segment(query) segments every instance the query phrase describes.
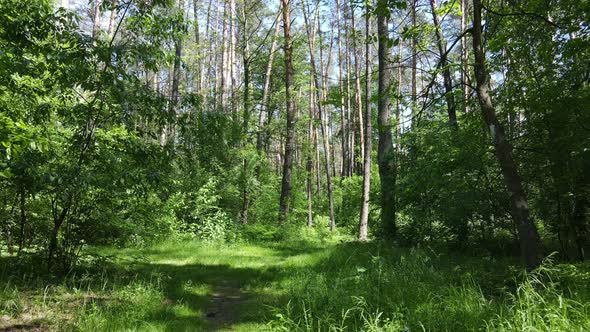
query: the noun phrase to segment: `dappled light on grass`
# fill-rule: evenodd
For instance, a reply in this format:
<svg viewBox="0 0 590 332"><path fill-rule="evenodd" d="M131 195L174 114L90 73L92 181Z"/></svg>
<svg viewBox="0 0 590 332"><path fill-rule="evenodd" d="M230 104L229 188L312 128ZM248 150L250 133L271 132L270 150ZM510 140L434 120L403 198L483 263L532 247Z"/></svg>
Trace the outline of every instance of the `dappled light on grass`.
<svg viewBox="0 0 590 332"><path fill-rule="evenodd" d="M582 331L590 328L587 284L583 282L587 269L583 266L548 264L533 274L517 274L512 260L485 260L459 255L437 255L427 249L408 249L392 247L380 242L343 242L339 236L320 244L296 236L293 241L225 244L193 241L170 241L142 249L93 248L85 252L92 258L63 278L50 281L33 273L18 275L4 268L1 272L6 286L0 290L1 308L5 325L28 323L42 324L63 331L224 331L410 331L431 330L448 331L495 330Z"/></svg>

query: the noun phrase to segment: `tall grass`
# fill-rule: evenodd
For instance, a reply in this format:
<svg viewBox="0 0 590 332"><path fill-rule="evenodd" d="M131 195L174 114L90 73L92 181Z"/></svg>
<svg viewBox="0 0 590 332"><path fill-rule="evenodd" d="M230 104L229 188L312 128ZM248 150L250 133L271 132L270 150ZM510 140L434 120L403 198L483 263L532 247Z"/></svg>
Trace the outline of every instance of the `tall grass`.
<svg viewBox="0 0 590 332"><path fill-rule="evenodd" d="M11 324L41 325L57 331L202 331L212 327L206 316L213 292L225 287L238 288L244 299L231 308L235 315L230 323L232 330L241 331L574 331L590 331L590 267L586 264L555 264L549 261L534 273L520 272L515 261L450 254L438 254L428 249L401 249L382 242L365 243L349 242L345 237L328 235L323 229L304 229L286 228L282 230L265 229L266 241L249 240L231 244L170 241L142 249L95 248L87 251L80 267L60 279L51 278L35 272L28 264L22 270L0 267L0 329Z"/></svg>
<svg viewBox="0 0 590 332"><path fill-rule="evenodd" d="M426 250L388 248L382 244L360 244L350 243L333 250L328 259L307 271L303 271L289 281L288 305L275 309L274 328L284 331L477 331L590 331L589 298L584 296L587 285L577 284L575 289L566 289L558 282L568 265L556 266L550 263L531 274L515 271L509 261L497 261L463 257L438 256Z"/></svg>

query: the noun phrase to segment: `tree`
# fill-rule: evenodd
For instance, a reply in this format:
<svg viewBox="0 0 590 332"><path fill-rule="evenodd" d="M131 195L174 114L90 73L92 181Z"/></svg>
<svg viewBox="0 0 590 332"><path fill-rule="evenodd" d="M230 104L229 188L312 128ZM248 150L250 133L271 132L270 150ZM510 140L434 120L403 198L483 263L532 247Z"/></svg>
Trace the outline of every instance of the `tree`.
<svg viewBox="0 0 590 332"><path fill-rule="evenodd" d="M285 70L285 87L286 109L286 131L285 146L283 164L283 171L280 200L279 218L279 222L285 222L288 218L290 203L291 190L292 186L291 181L292 175L293 157L295 146L295 136L296 112L292 94L292 88L294 84L294 75L292 55L292 45L290 28L291 24L290 17L290 0L281 0L283 20L284 44Z"/></svg>
<svg viewBox="0 0 590 332"><path fill-rule="evenodd" d="M378 45L378 117L377 121L379 137L378 154L378 163L381 182L381 218L385 232L388 237L394 237L396 233L396 202L395 197L396 167L391 128L390 117L390 111L391 71L390 67L388 21L389 21L390 9L386 0L378 0L376 9L377 21Z"/></svg>
<svg viewBox="0 0 590 332"><path fill-rule="evenodd" d="M326 181L328 197L330 224L330 229L334 231L335 227L334 204L332 182L330 168L331 163L330 160L330 144L327 132L327 117L323 110L322 99L319 90L321 87L318 77L314 51L314 45L312 37L313 34L310 28L307 11L305 3L305 0L302 0L301 4L302 6L307 32L309 53L311 65L311 72L314 85L314 91L309 92L312 93L315 91L315 97L316 105L320 119L320 124L324 153L324 166L326 173Z"/></svg>
<svg viewBox="0 0 590 332"><path fill-rule="evenodd" d="M368 236L368 222L370 193L371 173L372 134L371 103L371 85L372 77L371 73L370 34L370 24L369 1L364 5L366 6L365 13L365 80L365 105L364 120L365 128L364 132L365 136L364 141L365 146L364 149L363 168L362 201L359 226L359 240L366 241Z"/></svg>
<svg viewBox="0 0 590 332"><path fill-rule="evenodd" d="M542 259L540 238L535 223L531 216L529 205L518 169L513 157L511 144L507 141L503 127L498 120L496 113L489 91L489 77L486 69L482 35L482 7L481 0L473 0L473 47L475 58L475 76L477 84L476 90L483 118L490 132L493 146L494 145L496 158L501 168L503 177L509 194L511 211L518 234L522 257L528 269L532 270L539 266Z"/></svg>

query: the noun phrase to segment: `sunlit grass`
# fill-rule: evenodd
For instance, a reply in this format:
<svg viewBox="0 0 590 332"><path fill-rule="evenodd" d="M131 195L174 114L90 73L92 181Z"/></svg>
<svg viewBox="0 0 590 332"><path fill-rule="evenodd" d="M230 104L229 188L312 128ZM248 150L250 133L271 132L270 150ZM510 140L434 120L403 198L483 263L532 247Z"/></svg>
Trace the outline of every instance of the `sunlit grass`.
<svg viewBox="0 0 590 332"><path fill-rule="evenodd" d="M525 275L511 259L499 260L451 255L438 255L427 249L399 249L380 242L370 243L342 242L342 238L305 242L298 237L293 241L225 244L190 241L169 241L143 249L92 248L87 250L79 269L58 280L51 280L31 271L20 275L6 268L0 270L2 285L0 292L0 324L15 323L49 327L59 331L203 331L209 329L239 331L472 331L478 330L531 331L590 331L588 280L590 276L586 265L549 265L534 274ZM239 300L219 305L224 318L216 323L206 316L214 303L213 295L228 290L239 293Z"/></svg>

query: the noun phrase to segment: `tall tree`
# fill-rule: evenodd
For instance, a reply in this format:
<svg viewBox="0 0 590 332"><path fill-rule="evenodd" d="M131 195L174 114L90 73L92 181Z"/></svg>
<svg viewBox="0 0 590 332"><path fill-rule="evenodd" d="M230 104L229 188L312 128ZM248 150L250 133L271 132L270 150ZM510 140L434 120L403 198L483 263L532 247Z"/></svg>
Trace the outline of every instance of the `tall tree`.
<svg viewBox="0 0 590 332"><path fill-rule="evenodd" d="M179 100L179 88L181 76L181 67L182 45L182 35L177 35L174 41L175 55L173 64L172 81L169 109L169 114L168 129L164 138L164 144L174 144L175 134L176 110ZM177 5L178 9L184 18L184 0L177 0Z"/></svg>
<svg viewBox="0 0 590 332"><path fill-rule="evenodd" d="M461 31L462 35L461 40L461 61L462 65L461 78L463 97L463 111L464 113L468 111L468 104L470 92L469 81L469 67L468 58L469 60L468 36L465 32L467 28L467 22L469 15L469 0L461 0Z"/></svg>
<svg viewBox="0 0 590 332"><path fill-rule="evenodd" d="M291 182L292 172L293 154L295 147L295 137L296 111L291 90L294 84L294 73L292 57L292 45L290 27L291 27L290 10L290 0L281 0L283 19L284 45L285 69L285 87L286 109L286 134L283 164L283 171L280 200L279 222L285 222L288 217L290 205L290 199L292 186Z"/></svg>
<svg viewBox="0 0 590 332"><path fill-rule="evenodd" d="M243 74L243 84L244 88L243 97L243 112L242 135L243 144L248 144L249 138L248 134L250 118L250 63L251 59L248 33L249 35L249 25L247 9L247 3L245 2L241 5L242 13L242 46ZM242 207L240 213L241 217L241 221L244 225L248 223L248 211L250 203L250 189L248 185L249 179L249 162L247 157L244 157L243 161L242 180Z"/></svg>
<svg viewBox="0 0 590 332"><path fill-rule="evenodd" d="M512 145L507 141L503 127L498 120L496 113L489 91L489 78L485 63L485 55L482 34L482 7L481 0L473 0L473 47L475 59L475 73L477 94L483 118L490 131L492 142L495 148L495 154L501 169L502 173L510 198L510 207L518 233L522 256L528 270L534 269L540 265L542 258L540 238L535 224L530 212L528 201L517 166L512 153Z"/></svg>
<svg viewBox="0 0 590 332"><path fill-rule="evenodd" d="M275 28L272 40L267 64L265 74L265 80L263 88L260 110L258 122L257 142L256 146L258 151L261 152L265 147L265 141L269 135L266 123L270 116L267 112L268 106L268 99L270 88L271 76L278 37L280 32L280 25L279 23L281 15L281 11L280 9L274 21Z"/></svg>
<svg viewBox="0 0 590 332"><path fill-rule="evenodd" d="M411 16L411 23L413 31L411 38L411 90L412 112L412 116L415 116L416 109L417 93L417 70L418 56L417 39L415 30L417 27L417 0L410 0L411 2L410 6Z"/></svg>
<svg viewBox="0 0 590 332"><path fill-rule="evenodd" d="M449 124L454 132L457 132L458 126L456 113L455 98L453 92L452 76L448 59L448 52L446 48L446 43L442 34L442 29L440 19L437 13L437 7L436 0L430 0L430 3L437 47L439 52L440 60L440 65L443 75L443 82L447 106L448 120Z"/></svg>
<svg viewBox="0 0 590 332"><path fill-rule="evenodd" d="M378 51L378 129L379 136L378 155L378 162L381 185L381 218L386 236L391 237L396 236L396 205L395 198L396 164L392 136L390 118L390 108L391 72L390 65L388 24L390 13L387 0L378 0L376 9L377 15Z"/></svg>
<svg viewBox="0 0 590 332"><path fill-rule="evenodd" d="M339 0L335 0L337 19L337 28L338 50L338 84L340 99L340 122L341 144L341 168L340 172L342 177L348 175L348 136L346 133L346 122L345 120L347 112L345 105L343 74L344 60L342 48L342 38L341 11Z"/></svg>
<svg viewBox="0 0 590 332"><path fill-rule="evenodd" d="M102 14L100 9L102 2L102 0L96 0L94 1L93 20L93 27L92 34L93 38L96 38L101 28L101 16Z"/></svg>
<svg viewBox="0 0 590 332"><path fill-rule="evenodd" d="M328 196L330 225L330 229L334 231L335 227L334 204L332 182L330 168L330 144L327 132L327 118L322 103L322 97L319 90L321 86L319 81L315 58L313 37L314 33L312 31L313 27L310 27L307 11L304 0L301 1L307 33L312 76L314 83L314 89L310 92L315 94L316 107L320 118L320 126L322 137L324 152L324 167L326 171L326 183Z"/></svg>
<svg viewBox="0 0 590 332"><path fill-rule="evenodd" d="M370 2L367 0L365 4L365 79L365 99L364 122L365 126L364 135L365 135L364 142L363 171L362 197L359 227L359 240L366 241L368 237L368 222L370 193L371 173L372 132L370 95L372 77L371 76L370 31L370 15L369 10Z"/></svg>

